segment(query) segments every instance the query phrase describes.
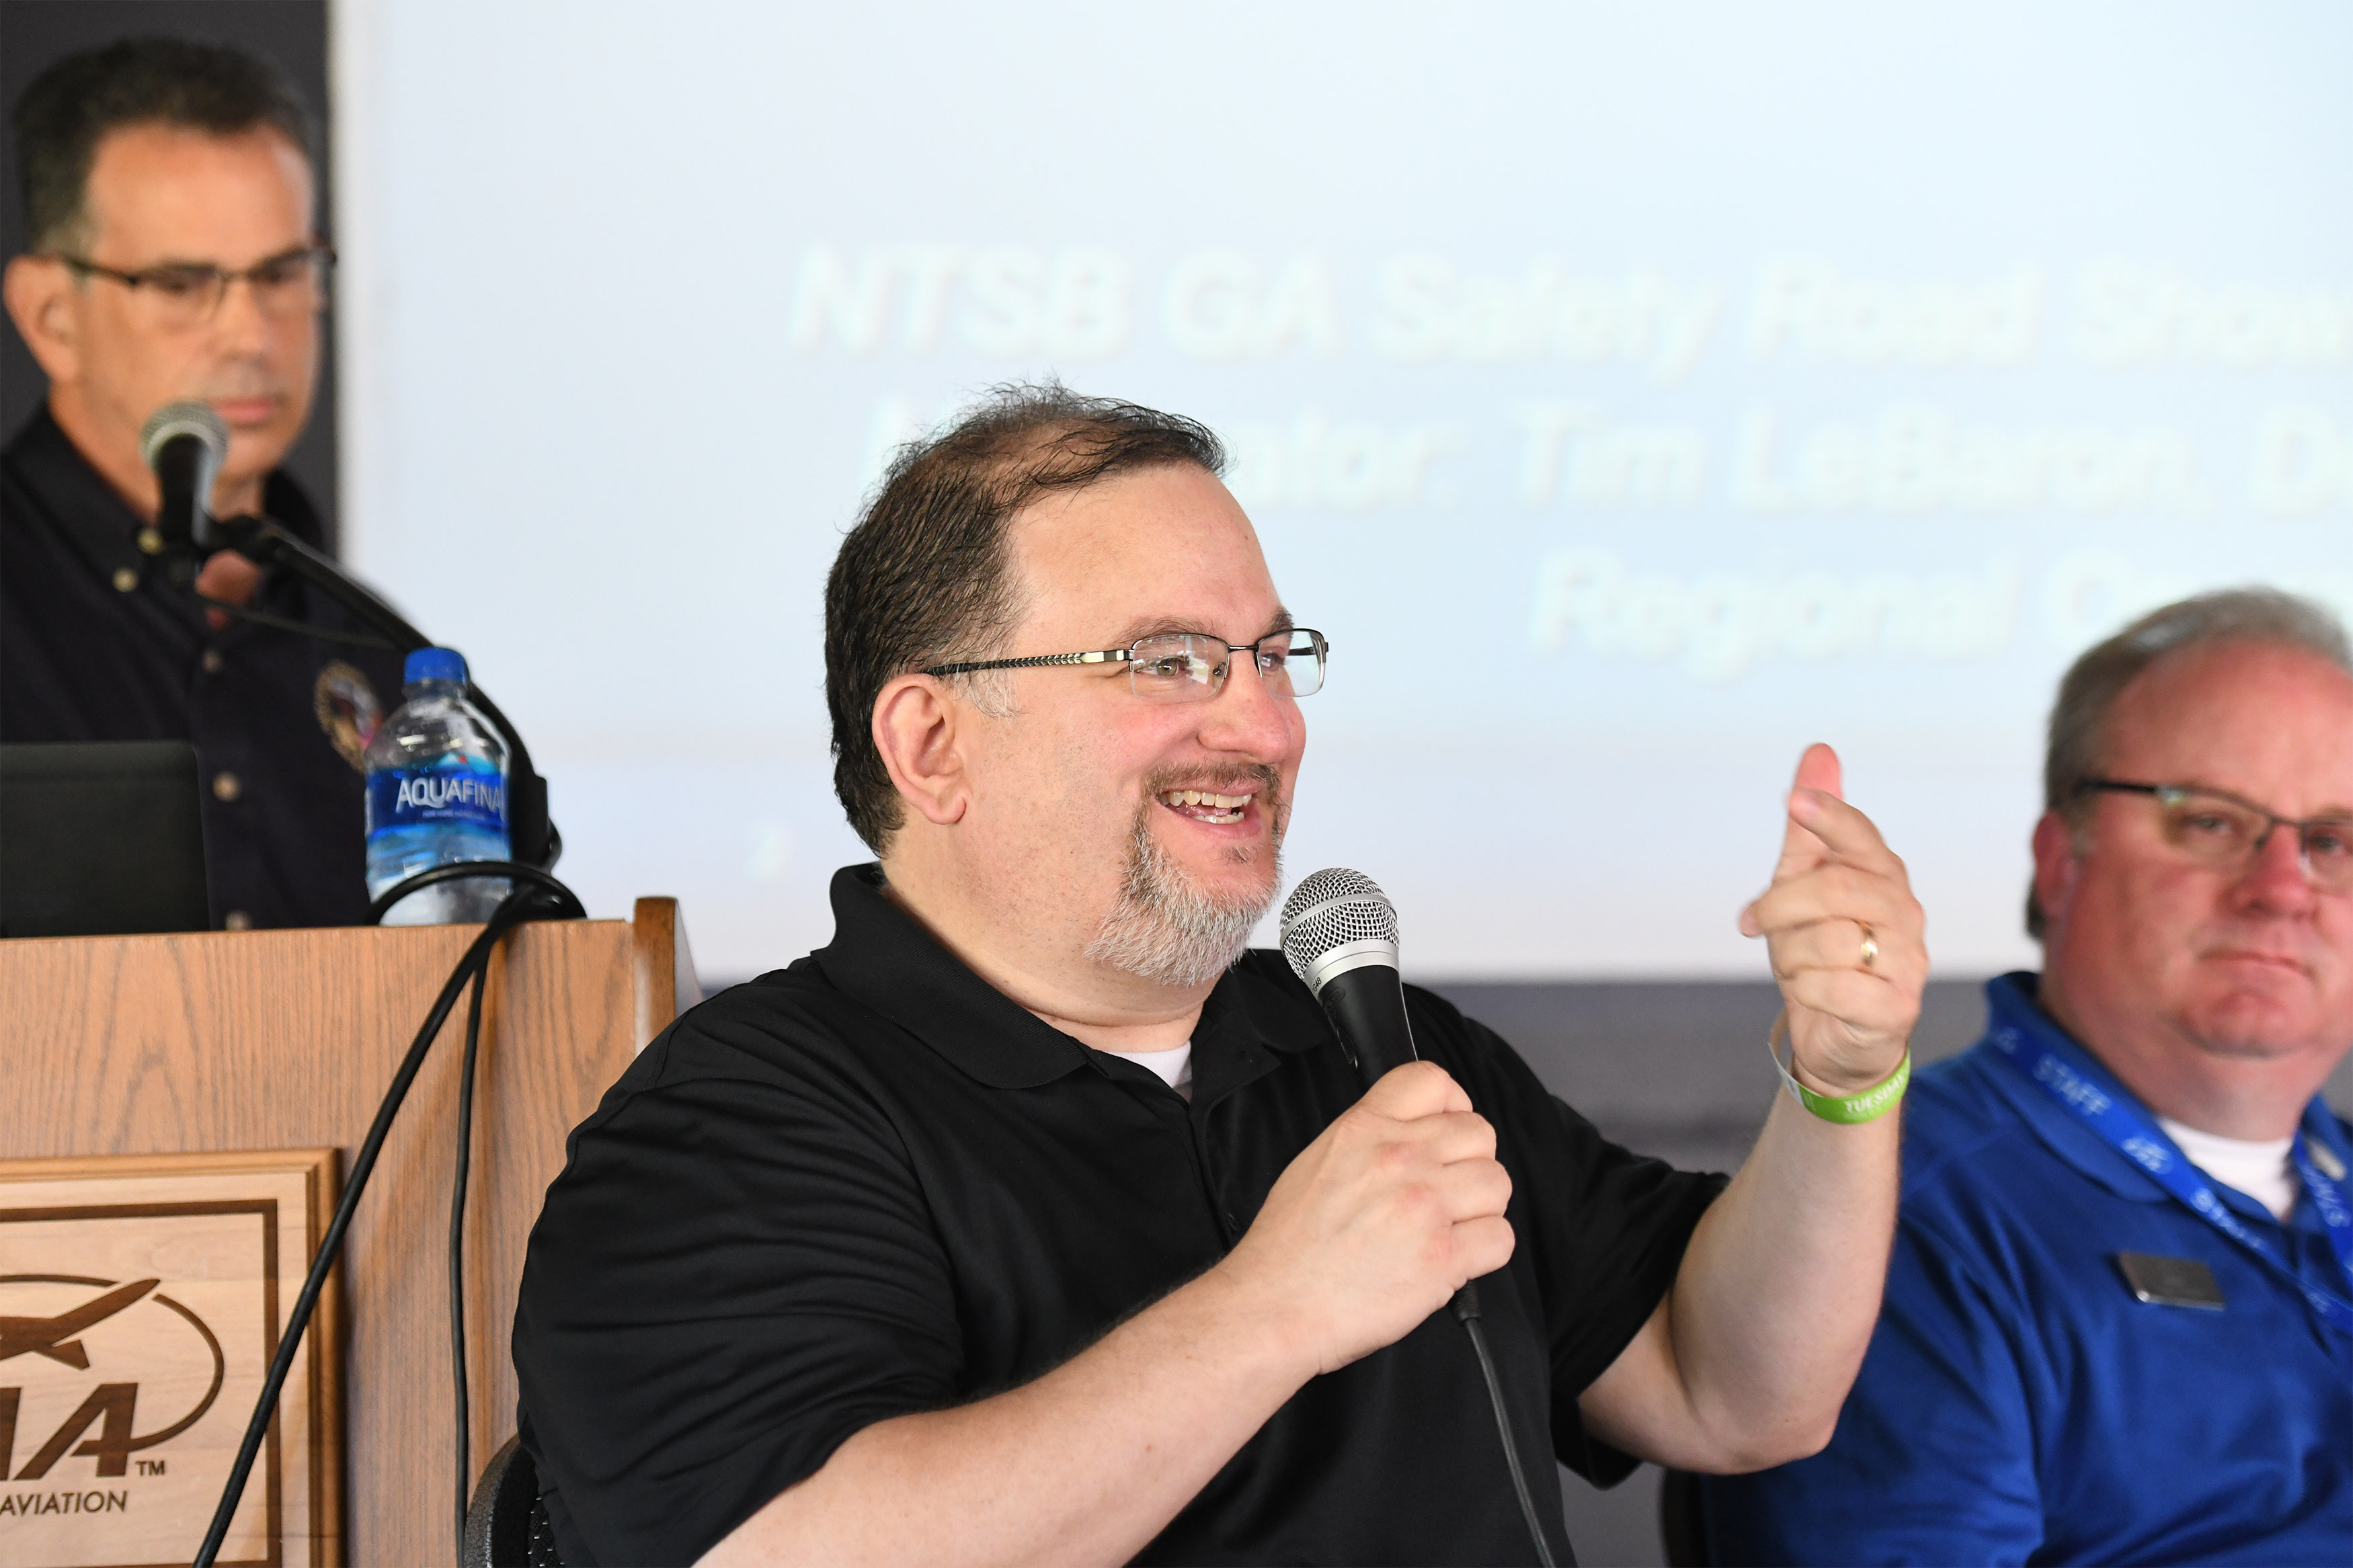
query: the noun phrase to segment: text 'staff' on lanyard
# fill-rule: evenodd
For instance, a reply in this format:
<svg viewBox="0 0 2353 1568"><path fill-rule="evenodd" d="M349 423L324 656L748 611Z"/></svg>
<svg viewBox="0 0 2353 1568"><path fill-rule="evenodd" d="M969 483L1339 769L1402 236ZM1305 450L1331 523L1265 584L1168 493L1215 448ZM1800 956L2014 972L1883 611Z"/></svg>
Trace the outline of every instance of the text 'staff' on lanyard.
<svg viewBox="0 0 2353 1568"><path fill-rule="evenodd" d="M1989 1035L1999 1057L2213 1226L2292 1281L2330 1327L2353 1335L2353 1302L2306 1281L2267 1238L2248 1226L2164 1132L2137 1113L2123 1089L2071 1041L2044 1029L2028 1029L2006 1023L1996 1026ZM2293 1161L2324 1223L2337 1261L2348 1284L2353 1284L2353 1215L2340 1184L2315 1158L2315 1150L2342 1173L2342 1164L2317 1136L2316 1119L2330 1115L2324 1101L2316 1096L2293 1142Z"/></svg>

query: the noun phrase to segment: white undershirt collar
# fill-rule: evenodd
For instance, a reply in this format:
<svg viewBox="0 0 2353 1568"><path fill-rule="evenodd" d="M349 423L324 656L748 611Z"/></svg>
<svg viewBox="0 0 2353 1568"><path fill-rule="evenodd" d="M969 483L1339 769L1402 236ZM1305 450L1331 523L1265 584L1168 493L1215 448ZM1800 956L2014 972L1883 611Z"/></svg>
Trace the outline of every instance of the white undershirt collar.
<svg viewBox="0 0 2353 1568"><path fill-rule="evenodd" d="M2223 1138L2159 1117L2159 1124L2197 1167L2218 1181L2258 1201L2284 1225L2293 1209L2302 1184L2289 1160L2294 1136L2275 1140L2248 1141Z"/></svg>
<svg viewBox="0 0 2353 1568"><path fill-rule="evenodd" d="M1191 1096L1192 1079L1191 1063L1192 1043L1189 1039L1177 1047L1161 1051L1116 1053L1124 1058L1153 1071L1189 1102Z"/></svg>

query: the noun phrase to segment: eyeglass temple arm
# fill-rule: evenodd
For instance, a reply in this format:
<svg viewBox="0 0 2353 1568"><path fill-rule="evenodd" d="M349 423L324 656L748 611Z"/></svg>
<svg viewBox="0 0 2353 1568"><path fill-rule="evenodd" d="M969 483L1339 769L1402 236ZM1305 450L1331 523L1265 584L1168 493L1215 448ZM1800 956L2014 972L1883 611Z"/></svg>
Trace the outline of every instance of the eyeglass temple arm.
<svg viewBox="0 0 2353 1568"><path fill-rule="evenodd" d="M1134 657L1128 648L1049 656L1036 656L1018 658L956 663L926 668L917 673L935 678L999 669L1090 664L1130 659Z"/></svg>

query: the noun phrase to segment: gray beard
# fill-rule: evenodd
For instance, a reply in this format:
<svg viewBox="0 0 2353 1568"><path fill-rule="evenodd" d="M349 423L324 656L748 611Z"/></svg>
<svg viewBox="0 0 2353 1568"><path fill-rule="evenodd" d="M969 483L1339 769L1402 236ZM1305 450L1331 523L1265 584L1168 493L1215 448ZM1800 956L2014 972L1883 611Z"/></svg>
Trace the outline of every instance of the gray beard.
<svg viewBox="0 0 2353 1568"><path fill-rule="evenodd" d="M1250 934L1272 903L1281 884L1279 833L1271 838L1269 853L1273 858L1264 892L1216 895L1200 889L1149 833L1149 803L1138 814L1132 834L1118 900L1084 952L1087 957L1166 986L1188 988L1216 979L1241 957Z"/></svg>

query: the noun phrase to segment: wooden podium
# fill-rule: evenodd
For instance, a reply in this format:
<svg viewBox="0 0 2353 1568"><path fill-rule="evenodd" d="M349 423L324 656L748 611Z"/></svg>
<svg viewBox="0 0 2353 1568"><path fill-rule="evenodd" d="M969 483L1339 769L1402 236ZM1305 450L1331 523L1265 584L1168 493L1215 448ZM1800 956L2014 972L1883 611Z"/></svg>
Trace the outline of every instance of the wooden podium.
<svg viewBox="0 0 2353 1568"><path fill-rule="evenodd" d="M9 1110L0 1117L0 1159L334 1148L345 1171L400 1058L479 926L205 933L0 942L0 1060ZM477 1471L513 1432L516 1387L508 1345L527 1235L564 1157L564 1142L649 1037L700 995L672 899L640 899L632 920L531 923L504 942L486 992L469 1205L467 1275L471 1459ZM339 1273L343 1355L342 1560L362 1565L443 1563L454 1559L451 1384L446 1267L457 1104L467 1007L459 1001L411 1090L354 1217ZM227 1422L232 1444L249 1409Z"/></svg>

